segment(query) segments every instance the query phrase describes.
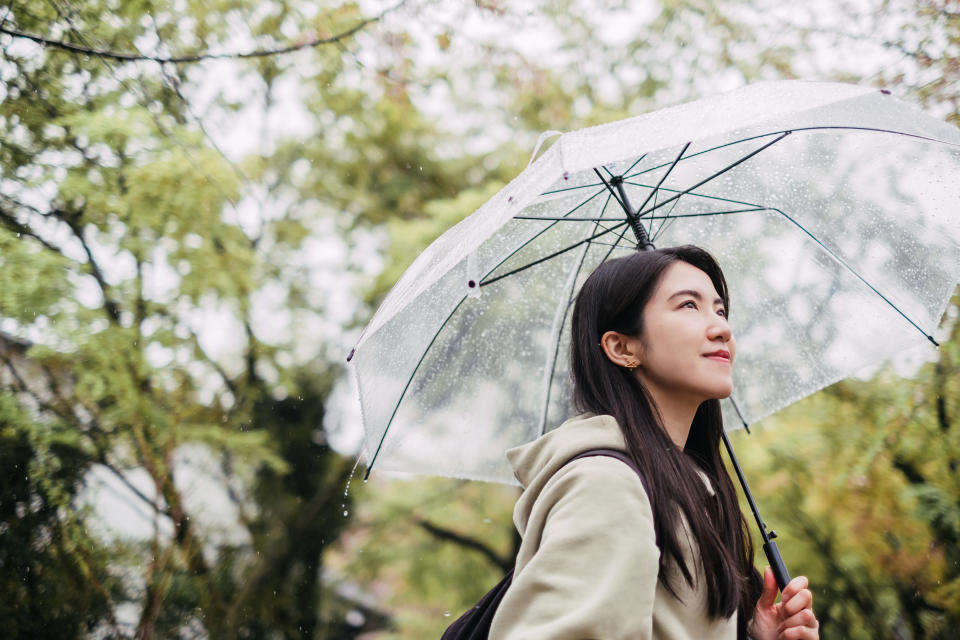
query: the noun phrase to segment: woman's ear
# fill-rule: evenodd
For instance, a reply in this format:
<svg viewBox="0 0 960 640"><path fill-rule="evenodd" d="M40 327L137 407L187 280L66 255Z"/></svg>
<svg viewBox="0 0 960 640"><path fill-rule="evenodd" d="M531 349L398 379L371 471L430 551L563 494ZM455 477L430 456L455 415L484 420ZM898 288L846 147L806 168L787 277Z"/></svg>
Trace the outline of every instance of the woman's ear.
<svg viewBox="0 0 960 640"><path fill-rule="evenodd" d="M642 350L638 339L613 331L607 331L601 338L600 344L609 360L618 366L626 367L631 370L642 364Z"/></svg>

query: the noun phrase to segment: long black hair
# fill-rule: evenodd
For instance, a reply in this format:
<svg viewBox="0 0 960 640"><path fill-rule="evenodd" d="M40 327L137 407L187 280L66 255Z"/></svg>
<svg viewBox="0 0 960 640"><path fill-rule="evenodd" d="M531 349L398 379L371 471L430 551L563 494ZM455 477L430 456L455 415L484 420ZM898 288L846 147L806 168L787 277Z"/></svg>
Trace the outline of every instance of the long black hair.
<svg viewBox="0 0 960 640"><path fill-rule="evenodd" d="M605 262L588 277L577 296L572 319L571 364L576 409L614 416L623 433L628 451L643 472L652 510L657 544L660 550L659 580L676 596L676 580L681 576L692 588L697 567L688 567L682 554L683 525L681 514L700 554L708 597L708 613L711 618L727 618L739 610L739 636L745 637L745 627L763 584L753 564L753 545L737 500L736 491L720 457L719 445L723 428L719 399L706 400L697 409L684 449L678 449L666 431L653 398L633 372L610 361L600 345L602 335L609 330L643 339L643 312L668 266L677 261L687 262L708 274L729 315L729 300L726 282L718 264L705 250L689 245L635 253ZM697 469L707 474L717 495L711 497Z"/></svg>

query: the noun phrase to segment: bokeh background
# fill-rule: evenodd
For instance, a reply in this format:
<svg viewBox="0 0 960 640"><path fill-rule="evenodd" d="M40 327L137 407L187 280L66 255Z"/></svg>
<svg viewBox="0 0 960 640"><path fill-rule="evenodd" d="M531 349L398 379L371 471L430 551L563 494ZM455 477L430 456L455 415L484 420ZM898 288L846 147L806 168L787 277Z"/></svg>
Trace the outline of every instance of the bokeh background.
<svg viewBox="0 0 960 640"><path fill-rule="evenodd" d="M641 0L323 2L296 0L19 0L0 4L0 631L4 638L234 638L415 639L435 637L512 565L517 539L510 520L517 489L490 484L376 474L363 483L360 420L345 356L385 292L424 246L487 199L527 164L540 132L576 128L634 115L766 79L797 78L851 82L883 88L954 124L960 124L960 3L955 0L842 0L784 3L771 0ZM940 350L917 351L818 394L732 437L792 572L810 576L824 638L956 638L960 622L960 301L956 295L939 328Z"/></svg>

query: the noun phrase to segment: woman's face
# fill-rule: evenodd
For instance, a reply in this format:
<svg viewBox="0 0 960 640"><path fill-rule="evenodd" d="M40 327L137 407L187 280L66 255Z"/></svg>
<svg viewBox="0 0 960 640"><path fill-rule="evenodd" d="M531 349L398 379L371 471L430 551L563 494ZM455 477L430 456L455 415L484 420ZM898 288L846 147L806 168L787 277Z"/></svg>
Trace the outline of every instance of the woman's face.
<svg viewBox="0 0 960 640"><path fill-rule="evenodd" d="M723 302L706 273L686 262L676 261L665 270L653 295L644 309L643 332L638 342L641 364L635 373L656 398L667 398L699 404L704 400L724 398L732 393L732 366L736 351L736 344L727 321Z"/></svg>

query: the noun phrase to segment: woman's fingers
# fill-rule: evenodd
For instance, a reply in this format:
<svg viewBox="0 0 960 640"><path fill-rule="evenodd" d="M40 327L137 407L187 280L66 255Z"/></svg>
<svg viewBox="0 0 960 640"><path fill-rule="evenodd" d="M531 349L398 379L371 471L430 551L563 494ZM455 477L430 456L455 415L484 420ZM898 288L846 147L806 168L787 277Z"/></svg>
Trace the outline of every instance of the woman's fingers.
<svg viewBox="0 0 960 640"><path fill-rule="evenodd" d="M763 579L763 589L756 606L759 608L768 608L773 607L776 602L778 592L778 588L774 574L771 568L768 565L765 569Z"/></svg>
<svg viewBox="0 0 960 640"><path fill-rule="evenodd" d="M778 625L778 632L782 632L789 629L796 628L803 628L818 629L819 625L814 613L811 609L807 608L789 617Z"/></svg>
<svg viewBox="0 0 960 640"><path fill-rule="evenodd" d="M808 588L808 580L802 575L790 581L782 593L781 598L782 614L785 618L778 627L778 640L817 640L819 636L819 624L812 609L813 595Z"/></svg>
<svg viewBox="0 0 960 640"><path fill-rule="evenodd" d="M789 600L800 591L808 587L808 579L804 576L799 576L792 579L783 590L781 596L781 602L786 602Z"/></svg>
<svg viewBox="0 0 960 640"><path fill-rule="evenodd" d="M819 635L818 630L806 627L793 627L782 632L777 636L778 640L819 640Z"/></svg>
<svg viewBox="0 0 960 640"><path fill-rule="evenodd" d="M785 617L789 617L805 609L812 609L813 595L809 589L803 588L788 599L782 599L783 613Z"/></svg>

